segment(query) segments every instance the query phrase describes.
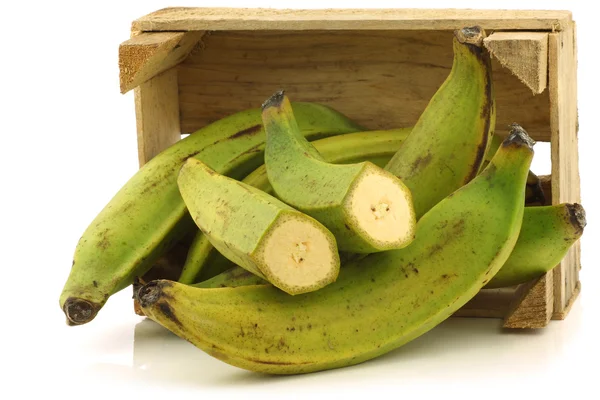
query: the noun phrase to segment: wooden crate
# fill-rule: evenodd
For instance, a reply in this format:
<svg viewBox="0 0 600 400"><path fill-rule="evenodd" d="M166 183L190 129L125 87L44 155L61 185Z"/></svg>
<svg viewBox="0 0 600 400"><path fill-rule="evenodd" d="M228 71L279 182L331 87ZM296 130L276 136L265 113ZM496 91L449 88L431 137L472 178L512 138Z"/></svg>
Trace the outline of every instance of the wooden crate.
<svg viewBox="0 0 600 400"><path fill-rule="evenodd" d="M493 70L497 104L497 133L506 133L509 123L518 122L537 140L551 142L552 173L546 180L553 204L580 201L577 143L576 30L570 11L552 11L387 9L293 10L202 8L166 8L133 21L131 38L120 45L120 81L122 94L134 88L140 165L187 134L231 113L258 106L277 89L284 88L292 100L320 102L331 106L370 129L412 126L438 87L448 75L452 62L452 30L480 24L487 32L486 46L493 55ZM536 328L546 326L550 319L564 319L579 292L580 247L577 242L558 266L541 278L515 288L483 290L455 316L504 318L504 326L514 328Z"/></svg>

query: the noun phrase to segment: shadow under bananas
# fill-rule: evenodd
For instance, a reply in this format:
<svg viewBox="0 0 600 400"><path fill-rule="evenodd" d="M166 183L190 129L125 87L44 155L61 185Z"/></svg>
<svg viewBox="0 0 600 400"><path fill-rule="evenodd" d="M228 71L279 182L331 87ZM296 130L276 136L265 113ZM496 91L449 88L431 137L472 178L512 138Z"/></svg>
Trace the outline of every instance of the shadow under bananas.
<svg viewBox="0 0 600 400"><path fill-rule="evenodd" d="M580 307L576 302L567 321L552 321L547 328L536 330L507 330L502 328L502 321L498 319L464 318L450 318L427 333L394 351L356 366L303 375L277 376L256 373L231 366L210 356L151 320L146 319L135 325L133 361L133 376L151 385L225 388L288 385L290 381L301 383L310 381L310 385L323 386L330 384L337 374L343 374L343 381L358 384L372 383L374 377L392 382L416 382L439 376L447 380L490 376L500 369L503 375L512 375L544 373L544 368L561 350L563 344L571 340L580 323Z"/></svg>

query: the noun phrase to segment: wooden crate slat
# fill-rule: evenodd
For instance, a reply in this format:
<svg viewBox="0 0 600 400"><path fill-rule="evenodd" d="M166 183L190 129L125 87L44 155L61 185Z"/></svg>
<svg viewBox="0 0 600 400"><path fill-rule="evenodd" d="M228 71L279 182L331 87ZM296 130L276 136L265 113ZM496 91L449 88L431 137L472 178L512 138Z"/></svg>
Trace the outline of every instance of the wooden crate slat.
<svg viewBox="0 0 600 400"><path fill-rule="evenodd" d="M503 327L508 328L544 328L549 322L553 313L553 295L552 270L542 277L529 283L522 284L515 295L511 309L505 319Z"/></svg>
<svg viewBox="0 0 600 400"><path fill-rule="evenodd" d="M169 69L135 88L134 92L138 145L138 154L140 167L161 151L181 139L181 132L179 122L179 105L178 96L177 73L176 69Z"/></svg>
<svg viewBox="0 0 600 400"><path fill-rule="evenodd" d="M120 87L121 93L125 93L145 82L156 75L169 69L184 60L201 38L204 32L151 32L149 33L138 33L120 45L119 52Z"/></svg>
<svg viewBox="0 0 600 400"><path fill-rule="evenodd" d="M550 62L549 68L550 78L550 112L552 137L551 146L552 170L552 204L558 204L568 202L581 202L580 193L580 180L578 167L577 108L577 79L576 70L577 64L575 34L575 25L559 33L550 34L549 42ZM571 299L576 293L579 280L580 254L580 245L578 241L568 252L560 264L554 270L554 308L555 318L561 318Z"/></svg>
<svg viewBox="0 0 600 400"><path fill-rule="evenodd" d="M452 32L448 31L256 31L219 31L203 37L203 48L178 65L182 133L191 133L210 123L240 110L257 107L276 90L284 88L292 100L319 102L334 107L368 129L386 129L413 125L427 105L431 97L449 74L452 63ZM495 93L497 104L497 132L507 132L509 123L518 122L537 140L550 141L549 100L547 91L536 96L507 69L493 59Z"/></svg>
<svg viewBox="0 0 600 400"><path fill-rule="evenodd" d="M548 57L548 33L542 32L497 32L484 39L484 43L486 47L494 57L498 59L502 66L507 68L532 90L533 94L538 94L543 92L547 85Z"/></svg>
<svg viewBox="0 0 600 400"><path fill-rule="evenodd" d="M294 30L325 29L329 30L348 29L359 30L380 29L409 30L441 30L456 29L466 26L480 25L485 29L538 30L559 31L571 21L571 12L554 10L483 10L461 9L324 9L302 10L251 8L197 8L175 7L162 9L142 17L133 22L131 29L145 31L233 30L257 30L261 29Z"/></svg>

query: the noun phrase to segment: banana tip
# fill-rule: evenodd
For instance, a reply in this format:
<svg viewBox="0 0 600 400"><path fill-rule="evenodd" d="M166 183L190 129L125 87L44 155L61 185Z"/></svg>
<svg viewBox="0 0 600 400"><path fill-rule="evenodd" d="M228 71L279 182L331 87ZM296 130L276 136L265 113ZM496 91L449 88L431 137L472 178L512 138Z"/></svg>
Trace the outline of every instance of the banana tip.
<svg viewBox="0 0 600 400"><path fill-rule="evenodd" d="M479 47L483 47L483 40L485 37L485 32L482 27L478 26L473 26L469 27L464 27L461 29L455 31L455 36L460 43L474 45Z"/></svg>
<svg viewBox="0 0 600 400"><path fill-rule="evenodd" d="M262 104L262 110L264 110L271 107L277 107L281 105L284 99L285 95L285 91L283 90L279 90L268 99Z"/></svg>
<svg viewBox="0 0 600 400"><path fill-rule="evenodd" d="M585 210L582 205L577 203L569 204L567 206L569 213L571 223L576 227L578 231L583 232L583 230L587 224L586 218L586 214Z"/></svg>
<svg viewBox="0 0 600 400"><path fill-rule="evenodd" d="M139 289L136 294L137 299L142 308L148 307L156 303L161 297L163 293L162 288L169 284L164 281L156 280L158 281L152 281L146 284Z"/></svg>
<svg viewBox="0 0 600 400"><path fill-rule="evenodd" d="M73 326L85 324L94 319L99 309L99 307L90 301L72 297L67 299L63 307L63 310L67 318L67 325Z"/></svg>
<svg viewBox="0 0 600 400"><path fill-rule="evenodd" d="M536 142L527 133L518 123L514 123L510 125L510 132L507 138L503 141L503 146L508 146L514 144L521 146L525 146L532 150Z"/></svg>

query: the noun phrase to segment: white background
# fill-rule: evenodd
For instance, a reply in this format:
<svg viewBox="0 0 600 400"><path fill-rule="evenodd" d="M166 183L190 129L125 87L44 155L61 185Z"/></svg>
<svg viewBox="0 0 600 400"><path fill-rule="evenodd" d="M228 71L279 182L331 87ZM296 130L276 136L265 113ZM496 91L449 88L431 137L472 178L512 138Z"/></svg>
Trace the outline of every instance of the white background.
<svg viewBox="0 0 600 400"><path fill-rule="evenodd" d="M201 398L212 393L224 397L267 398L317 396L347 398L390 396L397 398L526 398L599 398L592 386L597 375L600 278L595 248L598 241L598 194L595 177L598 143L597 19L590 1L396 1L372 0L363 2L312 0L176 1L72 2L14 2L2 4L2 40L0 61L1 205L1 323L0 398L23 398L29 394L58 395L61 399L92 398ZM78 327L67 327L57 300L69 270L76 241L95 215L138 168L133 93L119 94L117 46L128 38L131 21L163 7L188 5L296 8L351 7L425 7L547 9L571 9L578 24L579 69L580 159L583 204L588 213L588 226L582 240L582 293L565 322L552 321L546 329L526 332L502 331L499 320L451 319L406 346L379 359L355 367L296 377L265 377L230 366L212 358L158 326L132 314L130 288L112 297L93 323ZM549 153L540 146L533 171L549 172Z"/></svg>

